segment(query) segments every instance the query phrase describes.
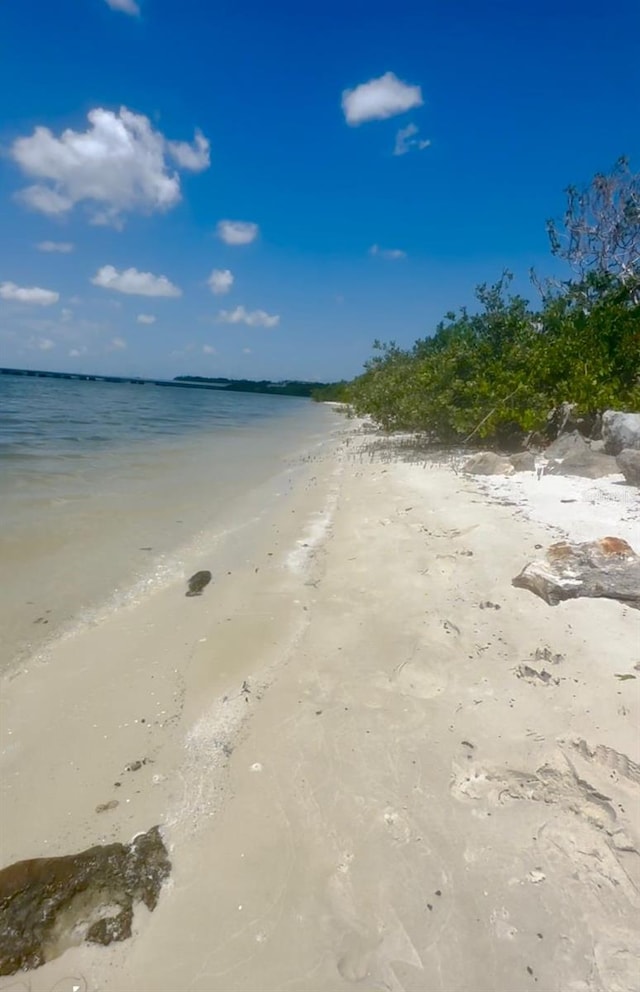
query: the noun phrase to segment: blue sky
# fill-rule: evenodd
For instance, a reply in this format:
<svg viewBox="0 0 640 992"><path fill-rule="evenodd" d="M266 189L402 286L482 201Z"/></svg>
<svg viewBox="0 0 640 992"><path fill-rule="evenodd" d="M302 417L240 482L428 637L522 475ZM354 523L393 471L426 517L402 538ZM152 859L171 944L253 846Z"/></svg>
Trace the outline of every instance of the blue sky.
<svg viewBox="0 0 640 992"><path fill-rule="evenodd" d="M543 222L562 212L566 184L582 184L626 153L639 168L640 8L636 0L619 0L615 7L592 0L481 3L477 0L294 3L235 0L55 0L3 3L0 79L4 99L0 119L0 365L165 376L187 373L257 377L330 379L357 375L375 337L407 344L431 332L445 311L472 302L474 285L512 268L525 291L528 268L553 271Z"/></svg>

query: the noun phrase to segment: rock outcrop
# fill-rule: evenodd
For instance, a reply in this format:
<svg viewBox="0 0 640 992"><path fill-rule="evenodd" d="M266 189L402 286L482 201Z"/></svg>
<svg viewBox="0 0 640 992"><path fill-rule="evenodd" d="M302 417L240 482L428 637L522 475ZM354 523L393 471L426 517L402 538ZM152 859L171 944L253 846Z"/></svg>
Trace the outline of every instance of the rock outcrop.
<svg viewBox="0 0 640 992"><path fill-rule="evenodd" d="M581 597L610 598L640 609L640 558L625 540L614 537L604 537L595 541L577 544L566 542L558 542L550 547L544 560L537 560L527 565L513 581L514 586L530 590L553 606L564 600Z"/></svg>
<svg viewBox="0 0 640 992"><path fill-rule="evenodd" d="M631 449L640 450L640 413L630 413L608 410L603 415L602 433L604 442L604 449L607 454L618 455L625 449Z"/></svg>
<svg viewBox="0 0 640 992"><path fill-rule="evenodd" d="M138 836L128 845L117 843L94 847L74 855L20 861L0 871L0 975L10 975L21 969L35 968L60 955L69 947L86 941L105 945L130 938L135 904L142 901L150 911L156 906L163 881L170 875L171 865L158 826Z"/></svg>
<svg viewBox="0 0 640 992"><path fill-rule="evenodd" d="M514 466L508 457L499 455L490 451L475 453L464 465L463 470L465 473L481 475L508 475L514 473Z"/></svg>
<svg viewBox="0 0 640 992"><path fill-rule="evenodd" d="M562 435L545 450L544 455L547 462L544 474L553 475L577 476L588 478L598 478L613 474L617 474L619 470L614 457L594 449L577 431L570 434Z"/></svg>
<svg viewBox="0 0 640 992"><path fill-rule="evenodd" d="M624 476L627 483L635 486L640 487L640 450L630 449L623 449L617 457L616 460L619 470Z"/></svg>
<svg viewBox="0 0 640 992"><path fill-rule="evenodd" d="M535 461L535 455L530 451L525 451L512 455L510 458L511 464L516 472L529 471L535 471L536 466Z"/></svg>

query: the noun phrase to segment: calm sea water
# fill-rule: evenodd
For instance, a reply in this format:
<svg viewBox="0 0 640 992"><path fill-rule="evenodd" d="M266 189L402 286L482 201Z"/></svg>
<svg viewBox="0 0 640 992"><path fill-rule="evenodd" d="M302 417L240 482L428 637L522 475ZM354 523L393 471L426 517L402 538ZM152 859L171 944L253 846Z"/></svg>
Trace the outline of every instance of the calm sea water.
<svg viewBox="0 0 640 992"><path fill-rule="evenodd" d="M121 603L181 574L185 566L184 548L207 545L233 517L233 507L287 470L303 453L321 445L336 422L336 415L324 406L295 398L134 385L0 376L0 668L34 651L56 633L79 622L90 622L100 608Z"/></svg>

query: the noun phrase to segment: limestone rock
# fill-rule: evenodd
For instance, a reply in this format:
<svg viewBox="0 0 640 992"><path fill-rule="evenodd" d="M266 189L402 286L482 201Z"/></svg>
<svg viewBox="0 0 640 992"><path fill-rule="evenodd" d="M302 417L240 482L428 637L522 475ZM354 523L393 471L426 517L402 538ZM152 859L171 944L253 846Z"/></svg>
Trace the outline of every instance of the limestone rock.
<svg viewBox="0 0 640 992"><path fill-rule="evenodd" d="M514 473L514 467L509 458L490 451L475 453L464 465L463 470L466 473L482 475L508 475Z"/></svg>
<svg viewBox="0 0 640 992"><path fill-rule="evenodd" d="M589 445L581 435L576 431L559 436L552 444L547 447L544 453L546 458L551 459L555 459L564 458L571 454L588 452L590 449Z"/></svg>
<svg viewBox="0 0 640 992"><path fill-rule="evenodd" d="M11 975L21 969L33 969L60 955L69 947L84 942L106 944L131 937L134 904L141 901L152 911L157 904L162 883L170 875L171 865L158 826L138 836L128 845L117 843L94 847L74 855L20 861L0 871L0 975Z"/></svg>
<svg viewBox="0 0 640 992"><path fill-rule="evenodd" d="M603 415L603 425L602 429L605 452L611 455L617 455L625 449L631 449L640 450L640 414L608 410Z"/></svg>
<svg viewBox="0 0 640 992"><path fill-rule="evenodd" d="M640 487L640 451L632 449L623 449L621 453L616 457L617 466L624 476L627 483Z"/></svg>
<svg viewBox="0 0 640 992"><path fill-rule="evenodd" d="M577 446L562 458L550 460L545 470L545 474L553 475L576 476L593 479L619 473L619 469L613 456L591 450L589 445L585 444L583 449Z"/></svg>
<svg viewBox="0 0 640 992"><path fill-rule="evenodd" d="M529 471L535 471L535 455L530 451L524 451L511 456L510 460L513 467L516 472Z"/></svg>
<svg viewBox="0 0 640 992"><path fill-rule="evenodd" d="M625 540L614 537L604 537L595 541L578 544L560 541L548 549L545 560L530 562L512 582L515 587L528 589L553 606L564 600L581 597L617 599L627 605L640 609L640 558Z"/></svg>

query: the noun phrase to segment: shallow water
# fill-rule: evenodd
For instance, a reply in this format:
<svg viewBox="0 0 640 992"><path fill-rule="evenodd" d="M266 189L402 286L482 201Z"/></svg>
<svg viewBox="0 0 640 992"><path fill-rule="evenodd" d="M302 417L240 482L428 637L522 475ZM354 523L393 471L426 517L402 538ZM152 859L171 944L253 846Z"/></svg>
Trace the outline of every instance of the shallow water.
<svg viewBox="0 0 640 992"><path fill-rule="evenodd" d="M295 398L134 385L0 376L0 668L5 669L58 633L80 623L95 622L107 611L189 571L189 558L217 541L229 528L243 526L243 514L260 512L260 502L276 496L279 480L287 477L305 454L321 446L338 417L327 407Z"/></svg>

